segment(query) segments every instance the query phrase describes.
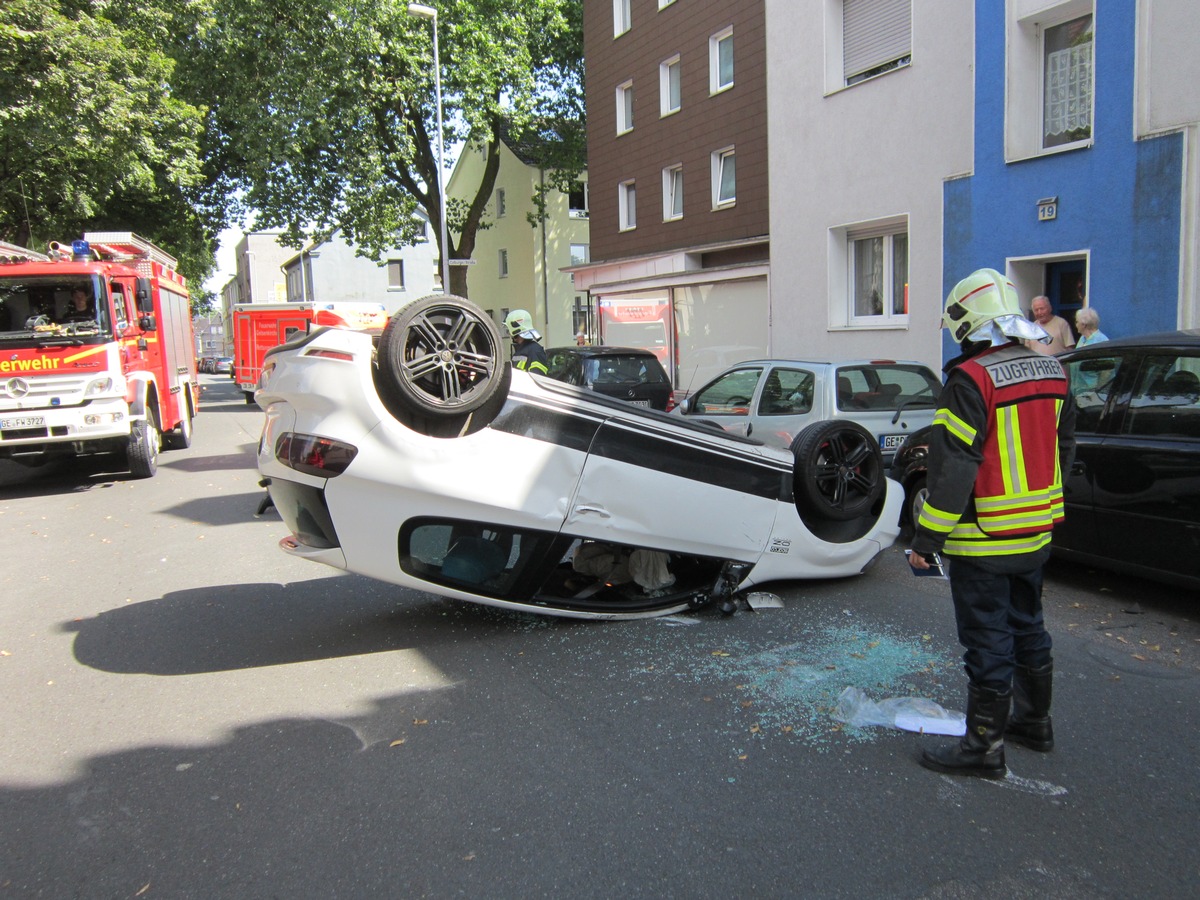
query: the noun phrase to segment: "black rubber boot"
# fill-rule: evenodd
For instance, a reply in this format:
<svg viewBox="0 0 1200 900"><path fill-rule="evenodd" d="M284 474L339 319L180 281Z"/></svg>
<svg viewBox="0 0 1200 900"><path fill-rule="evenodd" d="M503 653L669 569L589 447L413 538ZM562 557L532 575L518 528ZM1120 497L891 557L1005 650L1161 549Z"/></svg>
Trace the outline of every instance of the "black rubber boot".
<svg viewBox="0 0 1200 900"><path fill-rule="evenodd" d="M1041 752L1051 751L1054 744L1052 722L1049 713L1052 695L1053 666L1051 662L1039 667L1017 666L1014 671L1013 688L1013 709L1005 736L1014 743Z"/></svg>
<svg viewBox="0 0 1200 900"><path fill-rule="evenodd" d="M965 734L959 743L934 751L925 750L920 761L922 766L940 773L1002 779L1007 775L1004 752L1004 736L1012 698L1012 692L1001 693L969 684Z"/></svg>

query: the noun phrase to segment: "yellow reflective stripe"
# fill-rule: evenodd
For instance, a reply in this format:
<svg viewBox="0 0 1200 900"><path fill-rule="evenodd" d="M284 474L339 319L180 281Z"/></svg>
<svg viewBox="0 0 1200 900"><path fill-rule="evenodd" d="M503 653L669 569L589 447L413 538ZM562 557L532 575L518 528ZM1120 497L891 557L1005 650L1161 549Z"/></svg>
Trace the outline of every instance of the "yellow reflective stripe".
<svg viewBox="0 0 1200 900"><path fill-rule="evenodd" d="M1001 472L1006 495L1013 495L1025 491L1027 486L1020 429L1020 424L1017 407L1013 405L996 409L997 431L997 446Z"/></svg>
<svg viewBox="0 0 1200 900"><path fill-rule="evenodd" d="M1037 529L1044 529L1050 527L1053 523L1055 517L1051 508L1046 508L1005 515L980 515L979 519L981 526L990 532Z"/></svg>
<svg viewBox="0 0 1200 900"><path fill-rule="evenodd" d="M975 501L976 508L981 512L991 512L1050 503L1057 499L1061 499L1062 491L1060 484L1043 489L1023 492L1015 495L990 497L977 497Z"/></svg>
<svg viewBox="0 0 1200 900"><path fill-rule="evenodd" d="M952 535L944 544L944 550L947 554L961 556L983 556L1010 555L1035 551L1047 545L1052 538L1049 532L1042 534L1010 538L959 539Z"/></svg>
<svg viewBox="0 0 1200 900"><path fill-rule="evenodd" d="M531 371L536 371L542 374L548 374L548 368L545 364L538 362L534 362L529 365L528 369Z"/></svg>
<svg viewBox="0 0 1200 900"><path fill-rule="evenodd" d="M927 501L923 506L918 518L918 525L938 533L949 533L959 521L960 515L935 509Z"/></svg>
<svg viewBox="0 0 1200 900"><path fill-rule="evenodd" d="M973 444L977 433L974 428L945 408L937 409L932 422L933 426L942 425L949 433L969 446Z"/></svg>

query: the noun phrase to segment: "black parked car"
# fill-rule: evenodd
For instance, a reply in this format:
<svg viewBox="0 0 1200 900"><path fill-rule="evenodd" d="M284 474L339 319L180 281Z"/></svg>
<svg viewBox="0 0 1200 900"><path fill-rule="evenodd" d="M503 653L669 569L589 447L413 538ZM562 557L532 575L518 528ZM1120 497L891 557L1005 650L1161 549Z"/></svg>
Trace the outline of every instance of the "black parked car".
<svg viewBox="0 0 1200 900"><path fill-rule="evenodd" d="M644 407L668 412L673 406L673 389L669 378L657 356L652 352L644 349L604 346L571 346L547 349L549 376L555 379Z"/></svg>
<svg viewBox="0 0 1200 900"><path fill-rule="evenodd" d="M1076 431L1077 449L1074 463L1064 479L1065 521L1054 530L1054 554L1111 569L1195 588L1200 586L1200 330L1167 332L1109 341L1061 354L1078 408ZM911 521L924 498L928 428L913 433L895 457L890 475L906 488L905 521Z"/></svg>

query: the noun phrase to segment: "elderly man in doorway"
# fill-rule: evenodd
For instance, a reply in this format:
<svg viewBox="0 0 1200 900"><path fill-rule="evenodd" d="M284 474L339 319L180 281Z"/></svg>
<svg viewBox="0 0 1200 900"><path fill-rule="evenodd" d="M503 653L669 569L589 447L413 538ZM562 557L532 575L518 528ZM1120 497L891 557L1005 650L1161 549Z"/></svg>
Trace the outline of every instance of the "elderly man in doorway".
<svg viewBox="0 0 1200 900"><path fill-rule="evenodd" d="M1066 320L1054 314L1049 298L1043 295L1034 298L1031 304L1031 310L1035 322L1042 327L1051 338L1049 344L1038 341L1026 341L1027 347L1047 355L1054 355L1075 347L1075 339L1069 324Z"/></svg>

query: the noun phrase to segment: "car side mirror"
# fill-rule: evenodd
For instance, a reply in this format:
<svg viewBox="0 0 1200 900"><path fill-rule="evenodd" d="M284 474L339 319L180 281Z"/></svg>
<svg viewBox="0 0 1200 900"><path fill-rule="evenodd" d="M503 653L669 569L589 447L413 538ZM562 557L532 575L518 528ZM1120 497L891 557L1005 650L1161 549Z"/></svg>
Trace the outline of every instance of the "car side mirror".
<svg viewBox="0 0 1200 900"><path fill-rule="evenodd" d="M139 327L144 331L152 332L156 331L156 318L152 315L144 315L138 319Z"/></svg>
<svg viewBox="0 0 1200 900"><path fill-rule="evenodd" d="M690 398L685 398L676 405L682 415L686 415L690 411L692 404Z"/></svg>

